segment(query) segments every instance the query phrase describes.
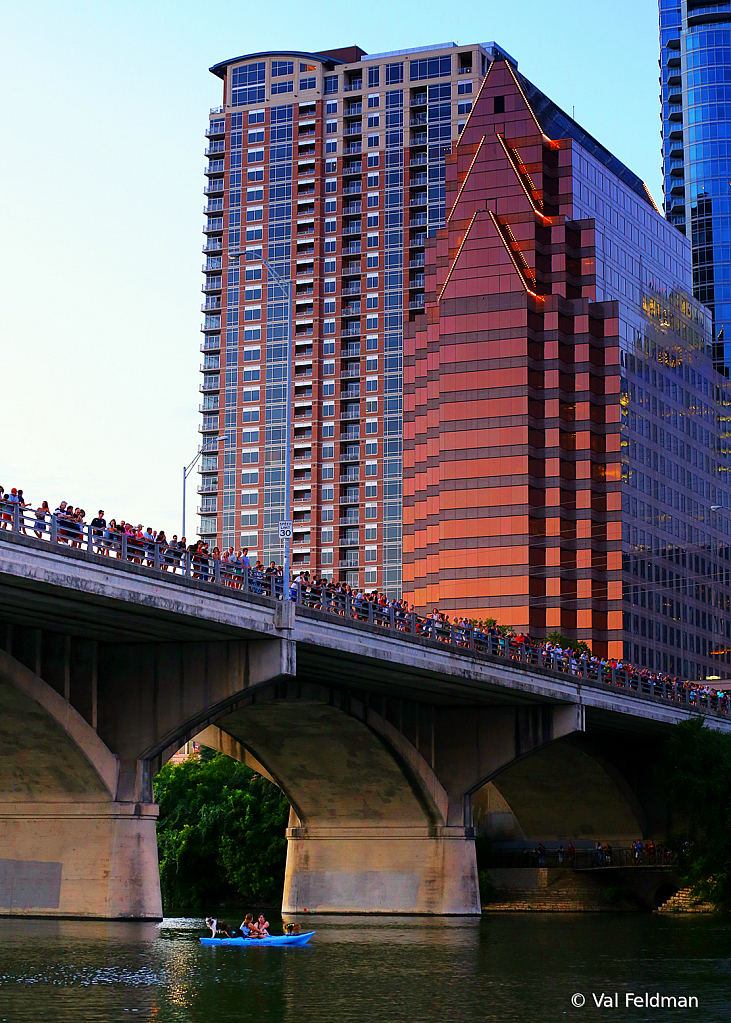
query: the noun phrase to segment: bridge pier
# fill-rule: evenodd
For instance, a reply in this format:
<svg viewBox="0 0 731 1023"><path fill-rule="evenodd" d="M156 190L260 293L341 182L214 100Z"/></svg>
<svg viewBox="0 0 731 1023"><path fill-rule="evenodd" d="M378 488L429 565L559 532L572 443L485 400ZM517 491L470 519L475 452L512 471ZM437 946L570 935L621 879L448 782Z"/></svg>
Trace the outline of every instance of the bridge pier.
<svg viewBox="0 0 731 1023"><path fill-rule="evenodd" d="M371 914L480 915L480 908L473 829L450 827L420 827L386 829L365 826L358 828L297 827L288 829L287 865L282 910L286 914L309 912L348 914Z"/></svg>
<svg viewBox="0 0 731 1023"><path fill-rule="evenodd" d="M85 802L69 803L0 804L0 915L79 917L110 919L160 920L162 916L159 884L156 833L157 806L153 805Z"/></svg>

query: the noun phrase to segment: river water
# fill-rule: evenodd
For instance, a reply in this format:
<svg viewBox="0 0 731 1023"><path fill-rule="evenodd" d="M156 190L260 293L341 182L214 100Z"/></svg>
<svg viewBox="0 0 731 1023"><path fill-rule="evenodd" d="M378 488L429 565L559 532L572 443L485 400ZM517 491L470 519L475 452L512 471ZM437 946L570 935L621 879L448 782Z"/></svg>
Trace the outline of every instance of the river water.
<svg viewBox="0 0 731 1023"><path fill-rule="evenodd" d="M159 925L148 924L6 919L0 921L0 1023L91 1023L139 1020L167 1023L223 1023L248 1019L266 1023L396 1023L418 1021L501 1023L608 1018L655 1021L679 1017L726 1023L731 1017L731 922L715 916L605 914L495 914L477 921L400 918L310 918L317 933L306 948L205 948L196 940L203 931L199 919L168 919ZM698 1009L625 1007L625 993L698 997ZM598 1009L591 996L618 995L619 1008ZM571 1005L574 993L586 997L583 1009Z"/></svg>

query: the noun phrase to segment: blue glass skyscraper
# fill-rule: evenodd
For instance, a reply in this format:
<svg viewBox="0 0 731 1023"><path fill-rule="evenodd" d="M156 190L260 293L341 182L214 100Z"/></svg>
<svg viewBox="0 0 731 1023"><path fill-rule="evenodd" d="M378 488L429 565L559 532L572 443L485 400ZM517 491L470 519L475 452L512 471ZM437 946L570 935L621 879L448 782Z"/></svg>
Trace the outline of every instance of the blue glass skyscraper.
<svg viewBox="0 0 731 1023"><path fill-rule="evenodd" d="M731 0L659 0L664 198L664 209L667 219L691 239L694 295L713 312L714 363L725 376L731 376Z"/></svg>

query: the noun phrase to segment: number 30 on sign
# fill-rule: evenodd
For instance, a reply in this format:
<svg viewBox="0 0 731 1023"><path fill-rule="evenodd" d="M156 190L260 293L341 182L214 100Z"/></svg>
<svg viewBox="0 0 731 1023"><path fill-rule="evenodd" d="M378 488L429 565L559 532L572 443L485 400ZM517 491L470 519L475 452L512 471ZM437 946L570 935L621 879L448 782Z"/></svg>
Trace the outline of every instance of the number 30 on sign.
<svg viewBox="0 0 731 1023"><path fill-rule="evenodd" d="M293 534L292 520L281 520L278 524L278 533L279 539L291 539Z"/></svg>

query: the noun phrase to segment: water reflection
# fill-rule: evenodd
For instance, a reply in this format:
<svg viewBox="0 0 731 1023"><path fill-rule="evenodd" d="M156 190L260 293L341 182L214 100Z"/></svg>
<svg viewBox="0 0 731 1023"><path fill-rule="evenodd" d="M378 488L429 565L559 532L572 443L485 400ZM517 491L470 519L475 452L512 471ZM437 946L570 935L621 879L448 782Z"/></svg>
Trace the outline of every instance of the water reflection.
<svg viewBox="0 0 731 1023"><path fill-rule="evenodd" d="M718 917L663 918L655 915L609 914L494 915L482 920L387 917L310 917L317 935L305 948L207 948L198 943L203 921L183 918L163 921L162 925L73 921L0 919L0 1022L80 1021L87 1023L135 1018L170 1023L206 1023L254 1018L261 1022L391 1023L456 1019L463 1023L524 1021L538 1014L545 1020L581 1019L591 1010L590 993L631 991L697 995L704 1023L726 1023L731 1007L731 924ZM632 1020L657 1021L659 1009L630 1009ZM583 1013L569 1004L573 992L583 992L589 1002Z"/></svg>

